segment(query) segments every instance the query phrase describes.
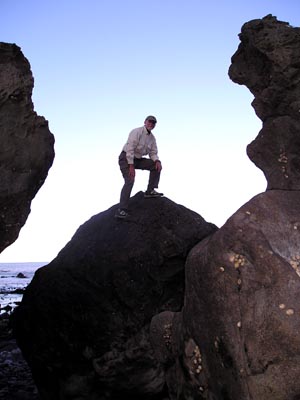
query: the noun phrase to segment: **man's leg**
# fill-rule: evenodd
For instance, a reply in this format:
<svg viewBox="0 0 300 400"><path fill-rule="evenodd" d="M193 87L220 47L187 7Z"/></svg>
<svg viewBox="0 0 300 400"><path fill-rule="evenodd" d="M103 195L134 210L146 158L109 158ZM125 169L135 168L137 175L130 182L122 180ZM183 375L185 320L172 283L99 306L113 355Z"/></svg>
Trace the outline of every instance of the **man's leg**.
<svg viewBox="0 0 300 400"><path fill-rule="evenodd" d="M124 183L123 187L121 191L120 200L120 209L123 210L128 210L128 206L131 192L134 184L134 179L129 177L129 166L127 161L126 154L125 152L122 152L119 157L119 165L124 179Z"/></svg>
<svg viewBox="0 0 300 400"><path fill-rule="evenodd" d="M153 191L154 188L158 188L158 186L160 178L160 173L161 172L156 169L155 162L150 159L145 158L137 159L135 157L134 161L134 165L136 169L148 170L150 171L148 183L147 192Z"/></svg>

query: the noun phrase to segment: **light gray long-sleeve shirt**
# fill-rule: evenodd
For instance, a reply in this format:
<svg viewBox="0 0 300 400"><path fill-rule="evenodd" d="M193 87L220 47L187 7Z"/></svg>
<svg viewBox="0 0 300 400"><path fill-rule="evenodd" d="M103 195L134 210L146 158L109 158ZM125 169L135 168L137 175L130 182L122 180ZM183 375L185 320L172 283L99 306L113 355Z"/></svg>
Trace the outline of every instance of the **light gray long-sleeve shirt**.
<svg viewBox="0 0 300 400"><path fill-rule="evenodd" d="M130 133L126 144L124 145L123 149L126 153L126 157L129 165L134 163L134 158L141 158L145 155L149 155L150 158L154 161L158 160L158 151L155 137L152 133L148 133L148 132L145 126L133 129Z"/></svg>

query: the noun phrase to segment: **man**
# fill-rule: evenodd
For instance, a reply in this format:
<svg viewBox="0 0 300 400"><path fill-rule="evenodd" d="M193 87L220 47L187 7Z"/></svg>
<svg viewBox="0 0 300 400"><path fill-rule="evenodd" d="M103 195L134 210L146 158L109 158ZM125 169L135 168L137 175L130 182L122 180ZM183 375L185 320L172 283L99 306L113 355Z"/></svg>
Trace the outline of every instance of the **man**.
<svg viewBox="0 0 300 400"><path fill-rule="evenodd" d="M144 126L134 129L130 133L127 142L123 148L119 158L119 164L124 180L124 185L121 191L120 200L120 206L116 213L115 217L120 218L124 218L128 217L128 205L135 178L135 169L150 170L148 185L147 189L144 195L145 198L153 198L163 196L163 194L153 190L158 187L162 166L158 157L158 153L156 141L152 131L156 125L157 121L155 117L150 115L144 120ZM147 154L149 158L142 157Z"/></svg>

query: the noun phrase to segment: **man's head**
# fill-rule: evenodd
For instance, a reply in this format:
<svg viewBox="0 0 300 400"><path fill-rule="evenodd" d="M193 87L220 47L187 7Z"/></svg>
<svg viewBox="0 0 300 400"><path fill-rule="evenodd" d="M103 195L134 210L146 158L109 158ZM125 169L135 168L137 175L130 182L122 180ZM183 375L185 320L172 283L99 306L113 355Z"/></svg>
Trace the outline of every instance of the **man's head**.
<svg viewBox="0 0 300 400"><path fill-rule="evenodd" d="M150 115L151 116L147 116L144 122L144 124L146 128L146 129L151 131L155 126L157 122L157 121L155 117Z"/></svg>

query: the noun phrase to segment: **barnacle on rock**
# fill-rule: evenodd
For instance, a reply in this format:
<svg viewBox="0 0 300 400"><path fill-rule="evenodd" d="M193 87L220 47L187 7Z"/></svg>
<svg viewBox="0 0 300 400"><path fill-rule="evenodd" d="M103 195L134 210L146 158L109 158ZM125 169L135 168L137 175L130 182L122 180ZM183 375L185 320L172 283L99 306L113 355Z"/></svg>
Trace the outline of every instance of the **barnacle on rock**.
<svg viewBox="0 0 300 400"><path fill-rule="evenodd" d="M288 161L288 157L287 157L285 152L282 151L280 155L279 156L278 161L281 163L287 163Z"/></svg>
<svg viewBox="0 0 300 400"><path fill-rule="evenodd" d="M245 265L246 259L243 255L237 254L234 257L232 262L233 262L235 268L238 269L240 267Z"/></svg>
<svg viewBox="0 0 300 400"><path fill-rule="evenodd" d="M289 263L290 263L290 264L297 274L299 277L300 275L300 256L298 255L293 255L291 259Z"/></svg>
<svg viewBox="0 0 300 400"><path fill-rule="evenodd" d="M287 315L290 316L294 314L294 310L292 309L287 309L286 312Z"/></svg>
<svg viewBox="0 0 300 400"><path fill-rule="evenodd" d="M196 374L200 374L203 368L202 365L202 360L201 353L199 348L200 347L196 345L193 350L193 353L191 361L192 361L192 368L190 372L193 374L196 373Z"/></svg>
<svg viewBox="0 0 300 400"><path fill-rule="evenodd" d="M229 259L230 262L234 262L235 258L235 255L231 255L230 254Z"/></svg>
<svg viewBox="0 0 300 400"><path fill-rule="evenodd" d="M172 324L170 323L164 325L164 332L163 336L166 346L169 347L171 346L172 328Z"/></svg>
<svg viewBox="0 0 300 400"><path fill-rule="evenodd" d="M220 341L219 337L216 337L215 342L214 340L214 345L217 350L219 349L219 345Z"/></svg>

